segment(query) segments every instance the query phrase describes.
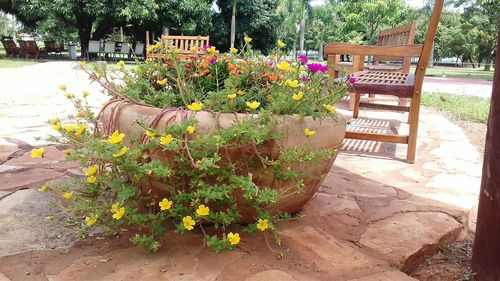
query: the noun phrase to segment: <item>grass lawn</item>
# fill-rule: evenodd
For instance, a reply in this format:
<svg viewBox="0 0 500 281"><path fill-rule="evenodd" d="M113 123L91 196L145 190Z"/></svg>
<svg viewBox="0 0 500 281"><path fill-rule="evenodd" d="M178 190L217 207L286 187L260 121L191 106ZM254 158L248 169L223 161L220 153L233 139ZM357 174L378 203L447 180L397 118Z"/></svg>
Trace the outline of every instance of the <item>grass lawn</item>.
<svg viewBox="0 0 500 281"><path fill-rule="evenodd" d="M448 67L436 66L432 68L428 68L426 72L426 76L443 77L444 74L446 77L455 78L478 79L492 80L493 78L494 71L483 71L481 67L480 69L453 67ZM412 68L411 71L412 72L416 69Z"/></svg>
<svg viewBox="0 0 500 281"><path fill-rule="evenodd" d="M490 100L482 98L470 96L463 96L440 93L424 93L422 97L422 105L433 107L447 112L454 117L461 120L473 121L474 122L487 123L490 106Z"/></svg>
<svg viewBox="0 0 500 281"><path fill-rule="evenodd" d="M30 65L37 63L39 63L36 61L20 59L9 59L1 58L0 61L0 68L8 68L25 66Z"/></svg>

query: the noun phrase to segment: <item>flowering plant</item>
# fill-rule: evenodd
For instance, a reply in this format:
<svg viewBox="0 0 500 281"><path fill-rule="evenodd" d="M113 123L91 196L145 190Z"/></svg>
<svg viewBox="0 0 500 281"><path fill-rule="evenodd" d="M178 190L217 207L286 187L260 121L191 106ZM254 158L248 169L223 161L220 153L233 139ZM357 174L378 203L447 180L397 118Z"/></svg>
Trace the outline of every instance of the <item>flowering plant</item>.
<svg viewBox="0 0 500 281"><path fill-rule="evenodd" d="M84 175L72 180L78 188L72 190L68 185L56 187L41 186L39 191L60 193L64 198L65 206L83 233L97 226L112 233L131 225L136 233L131 241L153 252L160 247L159 237L166 231L166 225L172 223L176 232L181 233L198 229L202 232L206 245L218 252L227 249L232 249L243 240L237 226L241 219L240 205L244 203L255 211L252 222L242 229L249 234L261 232L275 231L275 222L292 217L286 213L271 213L268 208L281 199L302 191L306 174L299 169L291 169L296 163L309 164L326 159L334 153L334 149L314 149L307 147L283 148L278 146L279 153L263 149L266 144L279 141L283 136L276 127L281 123L274 116L289 115L298 118L331 119L336 117L335 104L345 96L350 83L334 81L327 73L329 67L308 62L303 56L297 62L285 61L283 51L284 43L279 41L275 50L268 59L252 51L250 38L246 36L243 50L231 49L230 53L222 54L211 46L204 46L205 55L182 59L175 49L160 60L149 59L132 70L126 70L124 62L118 62L115 72L97 64L92 72L83 61L80 66L97 82L101 84L112 98L105 108L119 100L161 108L182 108L189 113L182 121L169 124L161 130L152 123L147 125L143 120L137 120L137 125L143 128L141 136L129 136L118 130L109 130L110 126L103 121L102 114L94 115L87 101L87 91L80 98L67 92L66 86L59 87L79 112L65 121L57 118L49 121L58 134L47 138L53 142L69 144L75 148L66 151L69 160L78 160L84 169ZM208 133L200 133L197 115L200 111L247 114L247 118L239 119L230 127L216 127ZM255 180L259 175L252 175L252 167L263 167L262 174L269 174L282 189L273 189L268 186L258 186ZM312 129L304 127L304 138L311 139L317 133ZM32 150L32 157L43 157L44 149ZM165 162L156 157L159 152L169 156ZM236 159L230 159L231 150L242 154ZM155 183L161 183L155 192ZM200 50L193 48L194 55Z"/></svg>

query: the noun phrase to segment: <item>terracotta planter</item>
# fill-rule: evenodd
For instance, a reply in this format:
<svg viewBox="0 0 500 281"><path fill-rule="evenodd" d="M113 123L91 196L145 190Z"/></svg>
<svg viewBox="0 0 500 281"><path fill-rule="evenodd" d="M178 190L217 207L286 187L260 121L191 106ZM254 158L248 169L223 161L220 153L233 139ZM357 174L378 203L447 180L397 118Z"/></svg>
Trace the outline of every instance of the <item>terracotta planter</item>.
<svg viewBox="0 0 500 281"><path fill-rule="evenodd" d="M344 138L346 122L340 115L338 119L314 120L310 117L304 118L299 118L295 116L274 116L279 122L278 129L284 136L279 145L284 148L305 147L316 149L339 147ZM158 130L162 132L167 125L194 116L192 112L180 109L163 110L159 108L139 105L123 102L114 102L103 109L101 120L110 132L116 129L126 134L127 144L131 138L141 137L145 130L136 124L134 120L141 120L146 124L155 123ZM321 184L332 166L337 154L336 152L330 159L312 163L311 162L297 163L290 166L291 169L297 169L304 173L304 191L300 193L289 194L268 209L272 215L281 212L296 213L310 200ZM256 165L249 168L248 173L252 174L253 181L257 186L283 190L296 183L290 182L276 181L272 169L265 169L259 162L251 147L247 145L229 150L225 155L232 161L245 157L250 161L254 156ZM242 120L251 116L247 114L216 113L201 111L194 115L198 122L195 134L206 134L210 132L217 126L224 128L230 127L237 120ZM255 210L247 205L241 195L235 194L242 217L240 223L247 223L254 222L256 217ZM275 156L279 153L278 144L271 142L258 146L259 150ZM153 196L161 196L166 187L154 182L143 188L151 189ZM159 151L154 153L152 157L167 162L169 161L169 154ZM304 134L304 128L317 131L315 135L309 139ZM255 114L254 118L259 118Z"/></svg>

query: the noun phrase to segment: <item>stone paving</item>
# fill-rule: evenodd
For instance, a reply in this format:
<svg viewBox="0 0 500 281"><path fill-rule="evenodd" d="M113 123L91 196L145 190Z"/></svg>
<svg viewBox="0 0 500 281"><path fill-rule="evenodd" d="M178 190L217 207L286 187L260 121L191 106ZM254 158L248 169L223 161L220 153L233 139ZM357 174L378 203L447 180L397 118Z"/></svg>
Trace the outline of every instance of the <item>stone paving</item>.
<svg viewBox="0 0 500 281"><path fill-rule="evenodd" d="M280 261L268 247L261 233L255 237L243 236L241 245L235 251L217 254L202 246L200 233L194 232L181 236L169 233L160 240L163 246L158 253L149 254L131 245L128 233L106 238L95 236L81 240L63 218L47 219L49 215L58 211L51 203L54 199L35 190L40 184L48 182L52 184L68 181L69 176L81 174L74 163L62 162L65 147L47 146L44 159L31 159L30 149L43 143L30 138L34 135L46 133L48 126L42 123L54 114L69 113L68 106L55 94L57 86L63 82L53 82L50 77L62 76L69 88L86 89L88 82L83 74L72 69L70 64L54 66L48 65L43 71L46 80L41 79L36 87L27 87L21 102L11 97L0 97L0 114L7 114L0 120L8 124L0 129L0 281L17 280L292 280L348 280L367 281L416 280L408 275L413 269L440 246L469 236L474 232L474 217L469 215L469 211L477 202L481 170L480 155L457 126L437 112L424 108L421 114L417 160L413 165L402 162L406 149L404 145L386 144L348 140L319 191L302 212L303 219L278 225L284 244L275 248L286 253ZM386 113L382 117L394 120L404 120L405 115ZM40 112L30 111L31 105L41 103L46 107ZM96 92L92 92L97 107L104 98ZM0 72L0 86L9 80ZM368 112L361 111L361 116L371 116ZM16 112L13 117L5 112ZM13 93L17 87L9 86Z"/></svg>

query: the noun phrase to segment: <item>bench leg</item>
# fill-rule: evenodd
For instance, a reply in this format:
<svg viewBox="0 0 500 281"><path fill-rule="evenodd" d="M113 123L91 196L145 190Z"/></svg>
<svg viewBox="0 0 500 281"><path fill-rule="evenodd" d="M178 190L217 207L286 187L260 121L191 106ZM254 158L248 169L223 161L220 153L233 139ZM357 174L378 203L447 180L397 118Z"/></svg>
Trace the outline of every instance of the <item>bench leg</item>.
<svg viewBox="0 0 500 281"><path fill-rule="evenodd" d="M353 118L358 118L359 114L360 100L361 93L355 93L354 105L353 114Z"/></svg>
<svg viewBox="0 0 500 281"><path fill-rule="evenodd" d="M417 139L418 126L419 118L420 100L420 96L416 94L416 97L411 99L410 100L409 124L409 134L408 138L407 157L407 162L411 164L415 162L416 155Z"/></svg>
<svg viewBox="0 0 500 281"><path fill-rule="evenodd" d="M350 93L349 96L349 110L352 111L354 110L355 104L355 98L356 94L354 93Z"/></svg>

